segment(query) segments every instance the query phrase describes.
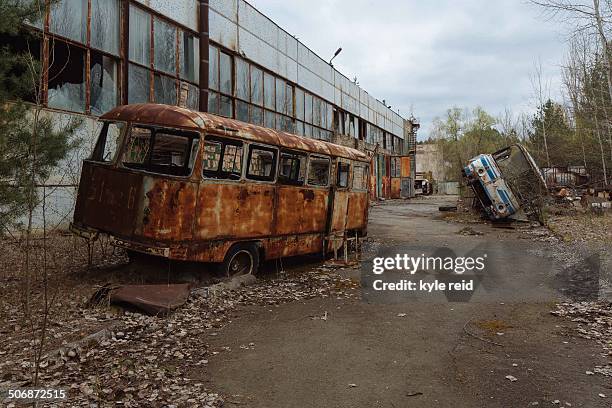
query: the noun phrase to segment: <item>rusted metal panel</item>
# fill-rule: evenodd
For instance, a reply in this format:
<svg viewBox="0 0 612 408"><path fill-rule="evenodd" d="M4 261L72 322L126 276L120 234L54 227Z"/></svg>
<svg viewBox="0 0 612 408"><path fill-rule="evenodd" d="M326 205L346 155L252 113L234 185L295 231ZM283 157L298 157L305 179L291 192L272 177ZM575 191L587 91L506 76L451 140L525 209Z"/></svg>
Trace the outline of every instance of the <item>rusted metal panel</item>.
<svg viewBox="0 0 612 408"><path fill-rule="evenodd" d="M274 259L284 257L322 252L323 248L323 234L304 234L302 235L297 235L278 237L267 239L263 243L265 259Z"/></svg>
<svg viewBox="0 0 612 408"><path fill-rule="evenodd" d="M349 193L346 226L346 230L358 230L365 229L367 225L368 196L366 192L353 192Z"/></svg>
<svg viewBox="0 0 612 408"><path fill-rule="evenodd" d="M271 235L274 207L274 186L269 184L257 183L250 184L244 183L229 184L209 183L204 182L200 186L194 235L197 239L212 240L224 237L229 238L249 238Z"/></svg>
<svg viewBox="0 0 612 408"><path fill-rule="evenodd" d="M192 229L195 216L195 206L198 189L197 183L169 179L162 176L143 176L143 192L144 198L138 216L136 233L150 239L171 241L188 239L192 238Z"/></svg>
<svg viewBox="0 0 612 408"><path fill-rule="evenodd" d="M139 310L151 315L165 315L184 304L187 300L189 295L189 284L168 284L166 285L127 285L109 290L108 296L111 304L131 307ZM99 299L103 295L96 293L95 297Z"/></svg>
<svg viewBox="0 0 612 408"><path fill-rule="evenodd" d="M276 213L275 211L276 218L274 222L275 228L274 233L278 235L284 235L317 232L322 233L325 231L325 220L327 209L327 191L322 189L317 189L292 186L280 186L277 188Z"/></svg>
<svg viewBox="0 0 612 408"><path fill-rule="evenodd" d="M410 156L402 156L401 159L401 176L402 178L407 177L411 177L411 170L410 172L411 166Z"/></svg>
<svg viewBox="0 0 612 408"><path fill-rule="evenodd" d="M76 223L125 236L131 235L134 231L138 202L142 194L142 175L111 168L105 165L99 165L89 162L84 162L81 179L86 182L80 182L77 203L74 218Z"/></svg>
<svg viewBox="0 0 612 408"><path fill-rule="evenodd" d="M390 191L391 198L400 198L401 196L401 179L396 177L392 177L391 180L391 187L390 185L391 193Z"/></svg>
<svg viewBox="0 0 612 408"><path fill-rule="evenodd" d="M348 159L365 161L369 158L362 152L355 149L318 140L301 137L296 135L246 123L203 112L199 112L176 106L150 104L136 104L119 106L102 116L101 120L117 120L195 130L211 130L215 133L230 136L236 136L251 141L265 143L293 149L297 149L321 154L332 155Z"/></svg>
<svg viewBox="0 0 612 408"><path fill-rule="evenodd" d="M333 210L330 222L331 226L330 232L340 232L345 231L346 227L348 211L348 200L351 193L345 190L336 190L334 196Z"/></svg>

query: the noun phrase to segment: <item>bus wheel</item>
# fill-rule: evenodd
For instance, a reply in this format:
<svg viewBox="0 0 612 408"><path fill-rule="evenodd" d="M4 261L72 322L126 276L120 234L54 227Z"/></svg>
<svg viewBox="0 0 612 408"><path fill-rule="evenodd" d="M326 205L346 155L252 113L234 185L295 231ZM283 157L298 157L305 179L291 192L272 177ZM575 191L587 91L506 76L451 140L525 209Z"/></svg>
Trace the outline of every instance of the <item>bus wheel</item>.
<svg viewBox="0 0 612 408"><path fill-rule="evenodd" d="M222 271L225 276L230 278L243 275L253 274L257 271L259 264L259 253L255 244L238 244L231 248L227 254L222 265Z"/></svg>

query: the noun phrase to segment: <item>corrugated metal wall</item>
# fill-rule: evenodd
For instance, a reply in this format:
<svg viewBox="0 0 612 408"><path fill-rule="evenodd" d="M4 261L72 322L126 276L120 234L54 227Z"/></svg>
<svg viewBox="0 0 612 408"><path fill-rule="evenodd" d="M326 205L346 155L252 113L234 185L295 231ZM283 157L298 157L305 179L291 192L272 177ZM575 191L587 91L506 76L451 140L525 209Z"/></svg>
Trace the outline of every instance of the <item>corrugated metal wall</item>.
<svg viewBox="0 0 612 408"><path fill-rule="evenodd" d="M404 119L344 76L316 54L244 0L210 0L210 40L215 42L276 73L349 112L366 120L403 139L404 131ZM182 0L177 3L183 2L192 0Z"/></svg>

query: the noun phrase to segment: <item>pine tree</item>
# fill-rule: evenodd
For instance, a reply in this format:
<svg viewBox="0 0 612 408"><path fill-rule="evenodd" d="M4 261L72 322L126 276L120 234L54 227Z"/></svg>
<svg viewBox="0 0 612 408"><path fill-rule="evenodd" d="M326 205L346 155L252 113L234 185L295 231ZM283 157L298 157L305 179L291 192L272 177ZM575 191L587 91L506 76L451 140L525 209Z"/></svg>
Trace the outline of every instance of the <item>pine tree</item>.
<svg viewBox="0 0 612 408"><path fill-rule="evenodd" d="M51 117L43 112L41 88L43 73L39 58L40 33L30 27L27 23L41 21L45 8L44 0L0 0L0 92L0 234L15 228L15 221L28 214L27 235L32 231L32 213L37 206L39 201L38 186L44 183L58 164L77 143L72 137L80 124L80 120L75 119L64 125L58 126Z"/></svg>

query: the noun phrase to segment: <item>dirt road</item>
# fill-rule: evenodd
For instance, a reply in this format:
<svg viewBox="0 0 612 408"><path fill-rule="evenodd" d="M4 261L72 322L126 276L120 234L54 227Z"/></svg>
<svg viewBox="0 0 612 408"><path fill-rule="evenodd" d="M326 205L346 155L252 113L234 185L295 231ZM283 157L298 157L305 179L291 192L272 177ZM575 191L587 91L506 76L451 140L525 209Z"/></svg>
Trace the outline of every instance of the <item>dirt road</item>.
<svg viewBox="0 0 612 408"><path fill-rule="evenodd" d="M549 314L557 295L555 278L563 267L545 257L546 243L527 239L516 230L492 228L489 224L472 224L469 235L459 233L467 225L442 219L437 206L454 202L452 197L432 197L419 200L387 202L371 210L369 233L374 242L434 251L444 247L460 254L477 248L495 257L496 283L480 298L460 303L438 302L369 302L362 300L320 298L274 306L249 306L236 310L231 323L208 338L211 349L227 350L211 357L207 368L193 375L209 382L207 386L226 394L226 406L273 407L521 407L543 406L612 407L612 386L607 377L585 374L602 361L601 349L593 342L574 336L573 323ZM343 272L359 280L359 270Z"/></svg>

